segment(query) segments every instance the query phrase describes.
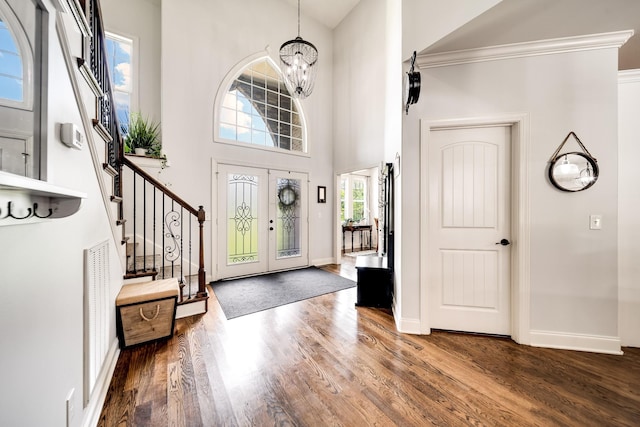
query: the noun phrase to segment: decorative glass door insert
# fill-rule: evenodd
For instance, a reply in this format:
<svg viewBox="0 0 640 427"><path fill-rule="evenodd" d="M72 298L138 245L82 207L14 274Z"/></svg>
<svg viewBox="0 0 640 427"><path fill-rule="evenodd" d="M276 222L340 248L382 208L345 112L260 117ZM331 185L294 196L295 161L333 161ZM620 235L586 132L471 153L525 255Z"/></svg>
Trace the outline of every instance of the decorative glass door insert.
<svg viewBox="0 0 640 427"><path fill-rule="evenodd" d="M276 225L277 235L277 251L276 255L277 259L297 256L301 256L301 205L300 198L301 182L297 179L291 179L277 178L277 192L278 196L277 207L277 221Z"/></svg>
<svg viewBox="0 0 640 427"><path fill-rule="evenodd" d="M230 173L227 177L228 192L227 209L227 249L228 263L233 264L255 262L259 260L258 247L258 222L260 218L260 213L258 209L258 191L259 177L255 175L249 175Z"/></svg>

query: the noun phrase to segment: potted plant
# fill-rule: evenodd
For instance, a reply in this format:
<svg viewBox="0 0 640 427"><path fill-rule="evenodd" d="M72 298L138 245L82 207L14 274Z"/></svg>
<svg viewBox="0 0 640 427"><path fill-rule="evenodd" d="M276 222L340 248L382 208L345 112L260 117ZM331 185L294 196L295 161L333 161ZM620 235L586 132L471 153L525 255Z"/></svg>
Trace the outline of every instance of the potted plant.
<svg viewBox="0 0 640 427"><path fill-rule="evenodd" d="M125 152L133 152L138 155L156 154L160 157L161 146L160 137L160 124L149 120L145 118L139 113L131 113L129 121L128 131L124 140L125 148Z"/></svg>

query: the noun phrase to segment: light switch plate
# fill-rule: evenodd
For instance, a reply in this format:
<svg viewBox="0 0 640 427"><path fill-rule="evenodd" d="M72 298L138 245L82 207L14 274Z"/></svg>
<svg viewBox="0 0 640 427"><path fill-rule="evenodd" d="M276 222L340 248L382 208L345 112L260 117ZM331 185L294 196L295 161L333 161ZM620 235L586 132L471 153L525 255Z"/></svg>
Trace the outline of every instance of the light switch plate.
<svg viewBox="0 0 640 427"><path fill-rule="evenodd" d="M600 215L590 215L590 229L593 230L600 230L602 227L602 216Z"/></svg>

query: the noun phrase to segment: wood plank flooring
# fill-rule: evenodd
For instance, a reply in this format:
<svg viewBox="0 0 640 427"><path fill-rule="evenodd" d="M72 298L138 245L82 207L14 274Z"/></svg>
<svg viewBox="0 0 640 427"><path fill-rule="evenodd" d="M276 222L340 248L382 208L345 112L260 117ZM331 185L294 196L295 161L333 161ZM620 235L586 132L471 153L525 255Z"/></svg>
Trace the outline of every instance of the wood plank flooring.
<svg viewBox="0 0 640 427"><path fill-rule="evenodd" d="M453 426L640 426L640 348L624 348L625 355L618 356L520 346L508 339L442 332L435 332L428 336L398 334L390 311L354 306L357 291L353 288L227 321L212 292L207 315L177 320L176 333L171 340L121 351L100 420L99 426L419 426L430 425ZM342 275L355 277L352 264L344 263ZM339 273L340 266L327 268Z"/></svg>

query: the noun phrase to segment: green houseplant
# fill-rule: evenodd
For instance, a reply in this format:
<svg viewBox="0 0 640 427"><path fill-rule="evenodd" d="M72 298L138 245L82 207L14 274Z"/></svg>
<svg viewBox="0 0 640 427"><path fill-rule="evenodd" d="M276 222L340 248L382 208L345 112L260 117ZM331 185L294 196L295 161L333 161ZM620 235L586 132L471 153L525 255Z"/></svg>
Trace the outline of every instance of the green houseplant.
<svg viewBox="0 0 640 427"><path fill-rule="evenodd" d="M161 158L160 124L143 117L140 113L131 113L129 123L128 130L124 141L126 153L134 153L140 155L145 155L149 154L153 157Z"/></svg>

